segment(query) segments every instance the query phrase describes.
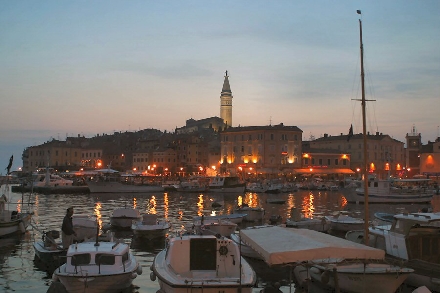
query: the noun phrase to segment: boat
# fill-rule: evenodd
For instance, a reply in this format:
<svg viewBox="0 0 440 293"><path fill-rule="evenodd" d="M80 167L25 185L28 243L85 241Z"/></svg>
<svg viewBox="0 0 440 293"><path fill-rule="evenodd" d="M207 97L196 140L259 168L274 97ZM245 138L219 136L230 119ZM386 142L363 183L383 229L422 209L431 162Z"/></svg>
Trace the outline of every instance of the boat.
<svg viewBox="0 0 440 293"><path fill-rule="evenodd" d="M233 241L238 245L239 245L240 251L242 256L255 259L262 260L262 257L253 249L242 241L241 240L239 232L235 232L237 233L233 233L228 237Z"/></svg>
<svg viewBox="0 0 440 293"><path fill-rule="evenodd" d="M394 214L380 212L376 212L375 214L374 212L374 217L379 220L385 222L387 222L392 223L394 220Z"/></svg>
<svg viewBox="0 0 440 293"><path fill-rule="evenodd" d="M160 292L167 293L185 293L189 292L198 293L234 293L238 292L247 293L251 293L254 286L257 280L255 272L249 264L241 255L239 247L234 241L225 237L218 238L211 235L184 235L170 238L167 247L156 255L152 264L150 277L152 281L158 280L160 287Z"/></svg>
<svg viewBox="0 0 440 293"><path fill-rule="evenodd" d="M110 223L112 227L126 229L131 229L132 225L134 221L140 221L142 218L139 210L137 209L132 208L128 208L124 207L126 208L121 208L115 209L110 217Z"/></svg>
<svg viewBox="0 0 440 293"><path fill-rule="evenodd" d="M334 291L336 277L341 292L395 292L412 270L384 263L385 252L383 250L352 242L341 238L311 230L305 229L284 228L277 226L261 226L253 228L242 229L240 233L242 241L251 247L260 255L269 266L292 266L299 286L307 286L306 282L315 282L322 286L331 287ZM312 273L316 274L317 278L308 278ZM370 291L372 287L376 291Z"/></svg>
<svg viewBox="0 0 440 293"><path fill-rule="evenodd" d="M98 229L98 224L95 216L90 216L86 214L74 214L72 217L73 228L76 232L76 236L74 236L74 241L83 241L86 239L91 239L96 237L96 233Z"/></svg>
<svg viewBox="0 0 440 293"><path fill-rule="evenodd" d="M227 220L221 219L202 219L200 220L194 220L193 224L189 230L198 235L216 235L228 237L237 230L237 224Z"/></svg>
<svg viewBox="0 0 440 293"><path fill-rule="evenodd" d="M262 222L264 218L265 212L264 208L260 207L250 207L247 205L244 205L234 208L233 213L236 214L244 214L243 220L249 222Z"/></svg>
<svg viewBox="0 0 440 293"><path fill-rule="evenodd" d="M247 184L245 190L246 191L254 193L264 193L266 190L265 186L263 186L263 184L259 182L251 182Z"/></svg>
<svg viewBox="0 0 440 293"><path fill-rule="evenodd" d="M138 275L142 273L142 268L130 251L128 244L117 242L99 242L98 240L94 242L85 242L70 245L66 255L66 262L54 271L52 277L53 282L60 282L69 293L84 293L91 292L95 293L120 292L130 287L133 281Z"/></svg>
<svg viewBox="0 0 440 293"><path fill-rule="evenodd" d="M180 192L196 193L200 193L208 191L208 185L204 182L198 179L193 179L195 180L184 181L180 182L177 186L176 184L176 190Z"/></svg>
<svg viewBox="0 0 440 293"><path fill-rule="evenodd" d="M435 193L435 191L426 185L433 180L427 179L422 179L418 178L414 179L395 179L393 178L381 180L373 176L368 179L367 183L363 182L361 183L361 187L355 189L355 192L346 197L349 203L365 203L365 184L368 184L368 203L430 203Z"/></svg>
<svg viewBox="0 0 440 293"><path fill-rule="evenodd" d="M285 204L286 202L286 200L281 198L267 198L266 201L266 203L271 204Z"/></svg>
<svg viewBox="0 0 440 293"><path fill-rule="evenodd" d="M286 227L293 228L297 228L314 230L320 232L327 232L330 228L330 224L326 219L325 217L309 218L303 217L300 213L298 209L294 207L294 208L291 209L291 214L290 218L286 219Z"/></svg>
<svg viewBox="0 0 440 293"><path fill-rule="evenodd" d="M237 193L241 194L245 193L246 183L241 181L238 176L216 176L211 178L209 182L209 192L230 193Z"/></svg>
<svg viewBox="0 0 440 293"><path fill-rule="evenodd" d="M101 169L96 171L98 174L93 180L87 181L87 185L91 193L146 193L163 192L164 188L160 180L156 180L156 176L149 176L126 174L120 174L116 171L111 169Z"/></svg>
<svg viewBox="0 0 440 293"><path fill-rule="evenodd" d="M412 273L404 283L410 286L415 287L425 286L430 290L434 292L440 292L440 256L439 252L440 238L440 213L402 213L394 215L394 220L392 224L385 225L371 226L369 230L368 242L370 246L384 250L389 257L389 260L401 263L410 268L414 269L414 273Z"/></svg>
<svg viewBox="0 0 440 293"><path fill-rule="evenodd" d="M7 236L12 234L19 233L24 234L33 216L28 205L28 211L24 210L25 206L22 198L20 202L11 202L12 199L10 195L10 186L7 184L2 187L0 199L0 237Z"/></svg>
<svg viewBox="0 0 440 293"><path fill-rule="evenodd" d="M150 241L164 239L169 231L171 226L169 222L161 220L159 220L158 215L154 214L144 214L141 221L137 221L133 223L131 227L133 231L135 237L150 240Z"/></svg>
<svg viewBox="0 0 440 293"><path fill-rule="evenodd" d="M346 214L341 212L338 212L334 215L332 215L324 216L325 220L330 224L329 229L333 231L346 232L352 230L360 230L364 228L365 223L363 219L357 218L352 217Z"/></svg>
<svg viewBox="0 0 440 293"><path fill-rule="evenodd" d="M234 213L232 214L212 215L208 216L197 216L193 217L193 221L198 221L202 220L202 217L205 221L218 220L226 220L233 223L238 224L242 223L243 220L246 216L246 214L236 213Z"/></svg>

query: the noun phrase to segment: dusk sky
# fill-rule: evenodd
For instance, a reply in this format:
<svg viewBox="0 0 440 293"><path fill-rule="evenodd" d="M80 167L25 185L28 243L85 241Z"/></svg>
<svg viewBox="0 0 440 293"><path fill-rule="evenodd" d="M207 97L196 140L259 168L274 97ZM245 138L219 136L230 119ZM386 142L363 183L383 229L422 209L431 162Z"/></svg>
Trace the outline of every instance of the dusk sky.
<svg viewBox="0 0 440 293"><path fill-rule="evenodd" d="M403 142L413 126L422 134L422 142L434 141L439 135L440 115L440 1L355 1L351 0L327 1L256 0L248 1L176 1L18 1L0 0L0 173L4 174L10 155L14 155L13 171L22 166L21 152L28 146L39 145L53 138L63 140L68 136L92 137L97 134L153 128L172 132L175 128L184 126L187 119L201 119L220 115L220 94L227 69L233 97L233 126L260 126L283 123L303 129L303 141L315 136L347 134L351 123L356 134L362 132L361 103L353 100L361 98L360 79L359 18L362 19L367 98L377 101L367 103L367 129L371 132L379 131Z"/></svg>

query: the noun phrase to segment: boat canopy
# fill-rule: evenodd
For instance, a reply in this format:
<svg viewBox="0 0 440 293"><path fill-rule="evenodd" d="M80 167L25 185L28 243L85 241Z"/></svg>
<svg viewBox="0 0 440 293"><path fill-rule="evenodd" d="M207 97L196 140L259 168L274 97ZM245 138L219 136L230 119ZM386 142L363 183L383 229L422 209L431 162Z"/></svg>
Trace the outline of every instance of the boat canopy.
<svg viewBox="0 0 440 293"><path fill-rule="evenodd" d="M330 235L315 231L306 229L285 228L276 226L259 226L259 227L243 229L240 232L241 240L248 245L261 255L267 264L271 266L322 259L336 258L351 259L384 259L385 255L385 251L360 244Z"/></svg>

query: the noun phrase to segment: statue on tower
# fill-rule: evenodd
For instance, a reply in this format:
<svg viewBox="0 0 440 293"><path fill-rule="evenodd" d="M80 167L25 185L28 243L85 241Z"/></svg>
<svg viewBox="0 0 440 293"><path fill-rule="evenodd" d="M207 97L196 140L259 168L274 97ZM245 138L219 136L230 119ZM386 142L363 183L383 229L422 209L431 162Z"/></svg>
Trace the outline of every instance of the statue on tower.
<svg viewBox="0 0 440 293"><path fill-rule="evenodd" d="M225 75L227 78L228 74L228 71L226 70Z"/></svg>

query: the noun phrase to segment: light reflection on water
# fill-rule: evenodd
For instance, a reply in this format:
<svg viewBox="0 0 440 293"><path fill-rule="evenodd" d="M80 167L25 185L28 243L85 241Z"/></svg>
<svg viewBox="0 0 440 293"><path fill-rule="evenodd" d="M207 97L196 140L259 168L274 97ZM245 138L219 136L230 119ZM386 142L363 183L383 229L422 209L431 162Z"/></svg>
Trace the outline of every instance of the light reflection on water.
<svg viewBox="0 0 440 293"><path fill-rule="evenodd" d="M208 215L214 211L218 214L231 213L238 203L245 203L252 207L262 206L266 211L264 217L266 222L274 215L280 215L284 222L290 215L292 207L299 209L305 217L311 218L342 210L351 212L359 217L363 217L364 211L364 205L348 204L341 193L326 191L301 191L289 194L267 194L247 193L243 195L219 194L187 194L172 192L161 194L87 194L65 195L33 195L31 200L34 204L33 225L40 230L59 230L67 207L73 206L76 214L96 215L102 228L109 223L109 218L114 209L122 207L136 207L143 213L156 213L160 218L168 220L172 224L171 234L177 234L185 227L191 225L193 216ZM41 239L41 233L30 226L27 232L21 236L11 237L0 239L0 292L46 292L51 281L51 275L36 266L34 262L34 252L32 244L36 239ZM149 280L149 269L155 254L164 247L165 241L153 244L144 242L132 241L131 231L116 231L116 237L122 238L131 243L133 253L144 268L143 273L134 280L133 292L142 292L155 293L159 288L158 283ZM431 204L406 205L396 204L370 204L370 219L373 219L373 214L378 211L391 213L395 213L404 211L415 212L425 207L433 207L433 211L440 212L440 196L435 196ZM269 204L265 202L269 198L275 198L285 200L285 204ZM21 199L21 194L13 194L13 203ZM247 223L242 226L249 226L262 223ZM288 287L282 287L282 292L289 292ZM221 204L221 207L213 207L213 203ZM257 293L262 288L254 288Z"/></svg>

